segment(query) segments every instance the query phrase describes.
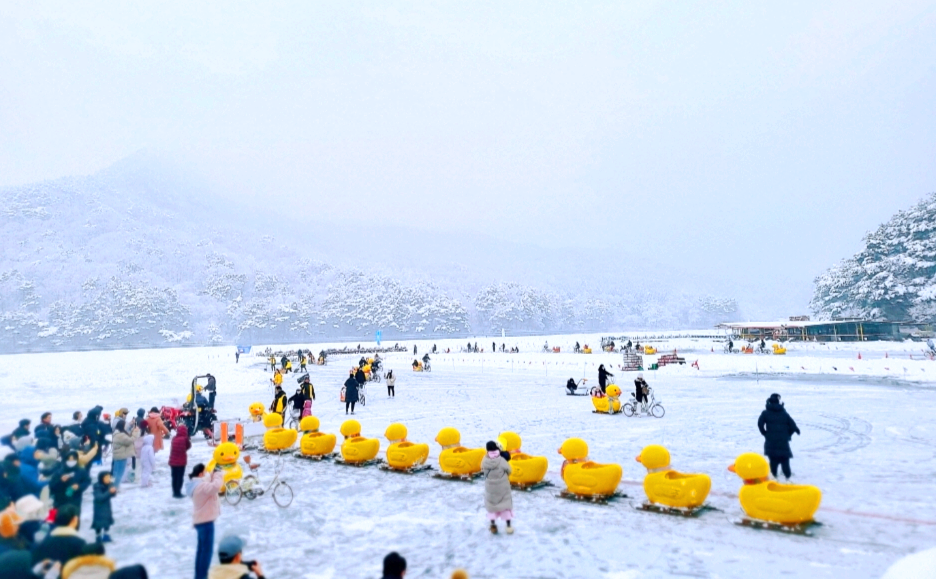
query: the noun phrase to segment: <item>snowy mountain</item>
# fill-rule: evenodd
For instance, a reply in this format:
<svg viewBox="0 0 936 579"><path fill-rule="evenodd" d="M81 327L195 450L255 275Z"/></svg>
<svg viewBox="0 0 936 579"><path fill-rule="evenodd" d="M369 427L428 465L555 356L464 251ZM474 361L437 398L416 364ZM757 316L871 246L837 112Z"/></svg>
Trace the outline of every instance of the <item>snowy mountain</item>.
<svg viewBox="0 0 936 579"><path fill-rule="evenodd" d="M14 351L214 343L311 342L328 338L371 339L378 328L386 338L471 335L509 330L512 334L636 328L707 327L741 311L733 297L720 297L718 291L671 268L655 268L652 261L638 256L614 259L619 267L607 268L605 255L520 246L482 237L417 232L380 224L376 227L325 224L285 217L278 210L262 216L215 193L189 167L142 152L92 176L62 179L0 190L0 221L5 241L0 263L0 352Z"/></svg>
<svg viewBox="0 0 936 579"><path fill-rule="evenodd" d="M858 254L837 264L816 279L814 296L811 306L814 311L825 317L853 316L892 321L936 322L936 193L930 195L908 210L899 212L886 223L865 237L865 246Z"/></svg>

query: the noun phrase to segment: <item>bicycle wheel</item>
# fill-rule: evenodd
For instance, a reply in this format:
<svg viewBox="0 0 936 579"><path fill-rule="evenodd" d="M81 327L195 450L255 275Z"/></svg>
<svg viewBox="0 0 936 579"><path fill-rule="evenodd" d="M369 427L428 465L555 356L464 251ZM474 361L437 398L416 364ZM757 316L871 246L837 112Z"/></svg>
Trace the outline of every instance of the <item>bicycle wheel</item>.
<svg viewBox="0 0 936 579"><path fill-rule="evenodd" d="M359 397L359 402L362 407L366 405L366 397L362 392Z"/></svg>
<svg viewBox="0 0 936 579"><path fill-rule="evenodd" d="M248 475L242 479L241 483L242 493L247 499L252 500L256 498L259 494L255 489L260 487L258 479L252 475Z"/></svg>
<svg viewBox="0 0 936 579"><path fill-rule="evenodd" d="M294 430L298 430L298 426L299 422L294 418L290 418L288 425L288 428Z"/></svg>
<svg viewBox="0 0 936 579"><path fill-rule="evenodd" d="M635 410L634 406L628 403L623 406L623 413L628 417L632 417L634 414Z"/></svg>
<svg viewBox="0 0 936 579"><path fill-rule="evenodd" d="M665 413L665 409L659 404L655 404L651 407L650 412L654 417L658 418L662 418Z"/></svg>
<svg viewBox="0 0 936 579"><path fill-rule="evenodd" d="M274 502L281 508L286 508L291 504L294 494L290 486L284 482L280 482L274 487L272 494Z"/></svg>
<svg viewBox="0 0 936 579"><path fill-rule="evenodd" d="M232 506L238 504L242 497L242 491L240 485L237 481L229 481L224 485L225 495L225 501Z"/></svg>

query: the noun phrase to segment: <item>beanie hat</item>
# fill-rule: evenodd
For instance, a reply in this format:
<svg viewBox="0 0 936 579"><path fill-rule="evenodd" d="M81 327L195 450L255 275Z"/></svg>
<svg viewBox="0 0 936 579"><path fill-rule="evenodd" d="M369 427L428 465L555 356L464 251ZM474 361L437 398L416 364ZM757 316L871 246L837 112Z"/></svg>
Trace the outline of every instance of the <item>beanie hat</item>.
<svg viewBox="0 0 936 579"><path fill-rule="evenodd" d="M145 410L143 408L139 408L136 413L137 417L142 418L143 418L145 414Z"/></svg>
<svg viewBox="0 0 936 579"><path fill-rule="evenodd" d="M774 403L779 403L780 401L780 395L776 393L772 393L767 401Z"/></svg>
<svg viewBox="0 0 936 579"><path fill-rule="evenodd" d="M21 519L14 509L9 509L9 508L1 513L0 514L0 537L8 539L16 536L18 532Z"/></svg>
<svg viewBox="0 0 936 579"><path fill-rule="evenodd" d="M452 579L469 579L469 577L466 571L462 569L457 569L452 573L451 578Z"/></svg>
<svg viewBox="0 0 936 579"><path fill-rule="evenodd" d="M499 448L496 442L492 441L488 441L486 444L486 450L489 451L497 451L500 449Z"/></svg>

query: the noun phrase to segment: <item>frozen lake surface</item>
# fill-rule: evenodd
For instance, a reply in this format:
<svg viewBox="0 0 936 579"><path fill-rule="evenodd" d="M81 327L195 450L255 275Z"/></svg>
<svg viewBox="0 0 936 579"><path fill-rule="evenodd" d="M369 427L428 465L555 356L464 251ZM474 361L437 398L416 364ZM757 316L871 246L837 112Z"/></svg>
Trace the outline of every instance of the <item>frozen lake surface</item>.
<svg viewBox="0 0 936 579"><path fill-rule="evenodd" d="M381 438L388 423L406 423L411 441L431 443L430 463L435 464L440 447L432 441L442 426L458 427L465 446L481 446L506 429L521 434L525 453L547 456L554 488L514 494L517 534L490 536L485 525L482 482L467 484L435 480L425 473L410 476L284 458L284 476L297 493L291 508L279 510L268 496L223 508L217 536L234 531L248 537L247 557L260 560L270 578L379 577L382 556L398 549L410 562L408 577L444 577L459 565L468 569L471 577L584 578L795 576L800 577L878 577L898 558L936 544L936 383L936 363L920 359L919 344L793 345L787 357L726 355L711 341L674 340L661 348L678 348L691 364L644 374L667 410L664 418L593 415L590 398L565 396L564 380L584 375L595 386L598 363L606 363L629 398L635 373L619 372L620 355L539 354L543 337L507 341L524 349L522 354L435 354L431 374L410 372L411 354L388 355L385 366L398 372L396 399L388 399L382 383L367 386L367 405L356 412L365 436ZM116 409L159 406L183 399L193 376L210 371L218 378L220 417L245 419L250 402L271 403L270 375L264 359L246 355L235 365L232 348L210 348L0 356L0 384L7 405L0 430L10 432L18 419L52 411L58 423L67 423L72 412L101 404L112 414ZM725 468L742 452L763 450L756 423L767 396L777 391L803 432L792 440L794 482L819 485L824 494L814 538L737 527L728 520L741 513L735 496L742 482ZM116 522L108 551L121 565L140 562L156 577L191 577L195 543L190 502L170 499L168 449L157 455L157 486L145 490L128 483L114 501ZM635 511L631 505L644 497L640 484L646 471L634 459L644 445L665 444L677 470L709 473L713 482L709 503L718 509L689 520ZM565 438L584 437L596 462L619 462L625 471L620 490L631 497L603 506L559 500L561 457L555 452ZM345 417L338 391L357 355L332 357L326 367L309 367L318 397L314 409L325 432L336 432ZM188 462L209 461L212 448L198 438ZM262 456L261 480L270 480L276 458ZM550 337L550 343L569 351L575 338ZM463 341L439 341L439 347L461 348ZM420 358L432 343L418 342ZM91 519L89 492L84 515Z"/></svg>

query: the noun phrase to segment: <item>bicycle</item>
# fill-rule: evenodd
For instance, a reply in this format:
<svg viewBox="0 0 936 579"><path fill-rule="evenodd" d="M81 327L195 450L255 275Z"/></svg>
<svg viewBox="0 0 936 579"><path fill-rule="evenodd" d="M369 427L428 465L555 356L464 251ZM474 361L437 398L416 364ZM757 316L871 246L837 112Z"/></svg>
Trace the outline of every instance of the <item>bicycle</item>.
<svg viewBox="0 0 936 579"><path fill-rule="evenodd" d="M294 495L292 488L284 481L279 478L283 465L283 460L278 460L274 478L265 490L255 474L248 474L240 480L228 481L224 486L226 502L233 506L238 504L243 496L251 501L267 493L271 494L275 503L282 508L288 507L292 502ZM259 469L261 465L257 463L252 463L249 456L244 456L244 461L249 467L251 473Z"/></svg>
<svg viewBox="0 0 936 579"><path fill-rule="evenodd" d="M657 418L661 418L665 415L665 410L660 401L656 400L652 388L648 387L648 392L645 400L641 405L642 410ZM623 405L622 410L626 416L630 417L635 415L638 409L636 397L632 394L629 402Z"/></svg>
<svg viewBox="0 0 936 579"><path fill-rule="evenodd" d="M288 422L287 428L294 430L298 430L298 427L301 419L301 415L302 411L292 408L290 411L290 416Z"/></svg>

